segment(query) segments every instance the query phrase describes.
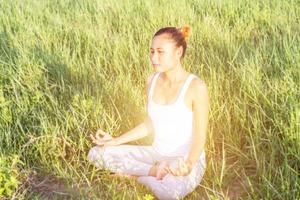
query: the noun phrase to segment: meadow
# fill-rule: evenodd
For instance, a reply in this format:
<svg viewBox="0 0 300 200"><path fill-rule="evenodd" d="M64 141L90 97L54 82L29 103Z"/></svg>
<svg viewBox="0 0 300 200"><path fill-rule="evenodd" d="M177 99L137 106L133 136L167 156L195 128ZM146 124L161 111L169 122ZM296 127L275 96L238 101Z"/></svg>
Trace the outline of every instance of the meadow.
<svg viewBox="0 0 300 200"><path fill-rule="evenodd" d="M197 75L207 83L210 96L210 111L206 145L207 167L203 180L193 193L189 194L185 199L300 199L300 133L299 129L300 107L299 101L300 97L300 0L269 0L241 1L235 0L219 1L189 0L131 1L127 0L49 1L28 0L20 1L0 0L0 199L152 199L153 195L147 188L130 179L111 178L107 171L98 170L87 162L86 156L92 145L89 135L101 127L116 137L142 122L146 114L145 80L153 71L149 59L149 44L154 33L161 27L189 25L192 31L183 65L185 69ZM150 136L130 144L151 144L152 137Z"/></svg>

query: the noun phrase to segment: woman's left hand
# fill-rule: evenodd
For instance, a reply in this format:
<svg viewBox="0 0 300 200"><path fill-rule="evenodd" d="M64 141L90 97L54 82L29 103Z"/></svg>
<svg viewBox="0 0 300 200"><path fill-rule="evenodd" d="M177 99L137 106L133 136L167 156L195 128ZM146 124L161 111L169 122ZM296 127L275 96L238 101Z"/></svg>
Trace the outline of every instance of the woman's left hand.
<svg viewBox="0 0 300 200"><path fill-rule="evenodd" d="M104 147L111 146L115 146L119 144L116 142L116 138L112 137L109 133L102 131L104 130L98 129L94 137L92 134L90 136L92 140L92 142L96 144L97 145ZM101 139L100 135L100 133L103 137Z"/></svg>
<svg viewBox="0 0 300 200"><path fill-rule="evenodd" d="M181 159L178 160L178 168L176 169L174 169L169 166L168 166L165 168L168 172L169 173L173 175L174 176L185 176L189 175L192 170L193 166L190 162L186 161L181 158Z"/></svg>

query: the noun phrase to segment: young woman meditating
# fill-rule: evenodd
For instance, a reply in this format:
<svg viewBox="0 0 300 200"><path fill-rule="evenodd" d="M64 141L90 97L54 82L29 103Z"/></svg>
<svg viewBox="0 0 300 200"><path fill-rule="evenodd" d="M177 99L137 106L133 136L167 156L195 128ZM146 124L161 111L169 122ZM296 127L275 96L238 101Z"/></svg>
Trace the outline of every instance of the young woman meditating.
<svg viewBox="0 0 300 200"><path fill-rule="evenodd" d="M114 173L135 176L137 181L148 187L155 195L159 199L178 199L182 198L193 191L199 184L202 178L206 167L205 152L204 148L205 144L208 121L209 101L208 91L206 83L197 76L186 71L182 66L181 61L185 54L187 45L186 41L190 32L190 28L186 26L181 28L171 27L166 27L159 30L153 36L150 48L150 59L155 72L148 77L146 81L146 91L148 99L147 109L148 117L139 125L118 137L113 137L99 128L95 136L91 135L92 141L97 145L88 152L88 160L101 169L107 169ZM145 137L150 133L154 133L154 140L152 145L130 145L125 143ZM102 139L99 134L103 135Z"/></svg>

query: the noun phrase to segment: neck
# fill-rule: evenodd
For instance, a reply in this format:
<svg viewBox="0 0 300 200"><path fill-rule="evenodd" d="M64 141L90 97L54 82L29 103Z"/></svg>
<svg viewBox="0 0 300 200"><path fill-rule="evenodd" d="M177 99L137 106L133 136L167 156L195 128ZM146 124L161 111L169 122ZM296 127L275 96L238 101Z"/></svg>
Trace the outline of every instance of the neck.
<svg viewBox="0 0 300 200"><path fill-rule="evenodd" d="M162 77L166 82L171 84L174 83L181 81L186 77L187 73L182 67L181 63L178 63L176 67L175 67L170 70L166 71L162 73Z"/></svg>

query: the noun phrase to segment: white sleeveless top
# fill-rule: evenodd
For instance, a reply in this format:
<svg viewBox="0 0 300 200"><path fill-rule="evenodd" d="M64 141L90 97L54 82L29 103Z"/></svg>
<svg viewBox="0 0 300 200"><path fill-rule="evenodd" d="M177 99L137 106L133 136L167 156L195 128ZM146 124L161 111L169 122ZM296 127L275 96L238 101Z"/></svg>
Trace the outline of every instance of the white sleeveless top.
<svg viewBox="0 0 300 200"><path fill-rule="evenodd" d="M184 83L175 102L171 104L164 105L162 104L158 104L153 101L153 93L156 83L158 76L162 73L158 72L154 76L152 80L148 97L148 103L147 107L148 111L148 114L152 121L154 128L154 140L152 144L153 148L159 153L166 156L182 156L187 157L191 146L193 121L193 112L186 106L184 101L184 97L189 85L192 79L197 76L190 74Z"/></svg>

